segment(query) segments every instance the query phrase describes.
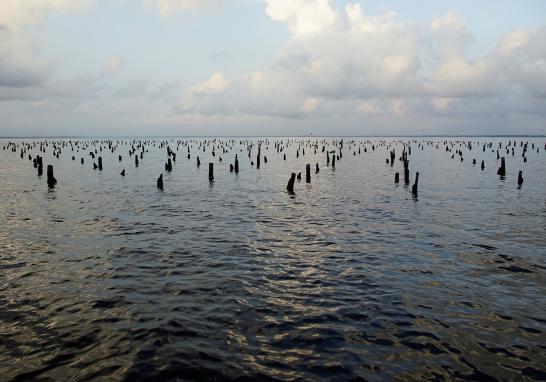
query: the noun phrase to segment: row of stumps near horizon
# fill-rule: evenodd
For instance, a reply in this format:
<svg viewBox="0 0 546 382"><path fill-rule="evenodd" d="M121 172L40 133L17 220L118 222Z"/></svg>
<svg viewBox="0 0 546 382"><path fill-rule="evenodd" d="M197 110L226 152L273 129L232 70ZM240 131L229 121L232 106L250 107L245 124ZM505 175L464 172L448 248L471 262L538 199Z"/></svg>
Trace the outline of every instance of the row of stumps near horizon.
<svg viewBox="0 0 546 382"><path fill-rule="evenodd" d="M176 160L176 153L169 145L168 141L151 140L122 142L110 140L78 141L61 141L53 142L45 140L35 142L18 144L14 142L10 142L2 149L14 152L20 151L20 157L24 159L29 150L37 147L41 153L46 153L46 147L53 146L53 158L60 158L62 149L68 146L74 151L75 146L77 152L81 149L95 148L88 153L90 157L97 160L92 163L93 169L103 171L103 157L98 153L103 151L103 145L107 144L107 149L114 153L118 146L130 144L129 157L134 156L135 167L139 167L139 162L148 151L147 146L167 147L167 161L164 166L166 172L172 172L173 164ZM450 141L446 140L442 142L420 141L404 141L400 140L393 142L378 141L373 143L369 140L364 142L349 141L349 149L355 145L353 155L361 154L361 149L366 153L369 146L375 152L375 145L387 148L389 154L385 161L392 167L395 161L396 155L395 149L390 147L394 143L402 144L402 154L399 159L403 165L404 184L409 185L410 181L409 162L413 142L422 150L425 144L434 146L438 149L441 145L445 146L445 151L451 153L451 158L455 160L455 154L463 162L463 150L456 148L457 143L460 147L472 150L473 141ZM196 142L191 140L185 141L177 140L176 152L181 144L187 146L187 159L191 159L190 144L198 143L198 150L206 151L206 147L213 145L212 156L216 158L216 149L224 155L234 148L235 140L219 141L215 139ZM274 141L274 146L278 155L282 153L283 161L287 160L286 153L282 150L297 142L296 160L305 155L305 149L310 148L316 154L319 147L319 141L311 142L310 140L299 142L289 140ZM327 150L327 141L322 139L322 152L326 154L326 165L334 169L343 156L344 140L337 140L332 143L337 150ZM240 140L240 144L247 143L249 161L253 167L252 152L253 147L257 146L256 169L261 169L262 161L267 164L267 156L262 155L262 144L269 148L269 140L256 142ZM499 154L503 149L502 141L496 148L496 156L500 164L497 173L503 180L506 176L506 157ZM44 171L43 157L37 154L34 158L28 153L28 159L32 161L38 172L38 176L42 176ZM291 173L287 188L288 193L294 194L295 180L302 181L302 173ZM53 172L53 165L48 164L46 173L48 186L53 187L58 183ZM504 147L506 154L514 156L517 145L517 140L510 140ZM229 165L229 172L239 174L239 163L238 154L235 154L235 161ZM519 145L522 149L523 162L527 163L527 154L529 147L529 142L520 141ZM495 152L492 142L487 143L477 142L478 147L484 152L488 149ZM307 163L305 167L305 183L311 184L311 164ZM412 195L417 195L418 191L419 172L415 172L415 182L411 188ZM208 175L209 182L214 182L214 164L210 161ZM523 180L523 171L519 169L517 179L518 188L522 188ZM157 187L163 190L163 173L157 180ZM538 145L531 141L531 147L533 151L539 152ZM400 183L400 174L396 171L394 182ZM480 166L481 170L485 171L485 162L482 158ZM315 174L320 173L319 163L315 164ZM196 156L197 168L201 164L199 156ZM124 161L122 155L118 155L118 162ZM123 169L119 175L125 176L127 170ZM473 166L478 165L475 157L472 161ZM80 163L84 166L84 158L80 157ZM222 157L218 155L219 162L222 163ZM77 158L72 154L72 162Z"/></svg>

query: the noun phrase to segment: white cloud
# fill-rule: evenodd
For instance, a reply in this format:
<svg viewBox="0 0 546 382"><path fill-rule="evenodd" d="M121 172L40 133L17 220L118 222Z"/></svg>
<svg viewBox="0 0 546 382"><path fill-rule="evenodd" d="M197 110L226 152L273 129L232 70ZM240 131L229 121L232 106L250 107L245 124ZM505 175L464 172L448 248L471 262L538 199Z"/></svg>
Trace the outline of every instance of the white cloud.
<svg viewBox="0 0 546 382"><path fill-rule="evenodd" d="M94 0L1 0L0 25L12 31L17 30L26 25L35 23L40 21L45 14L50 11L74 11L83 9L91 4Z"/></svg>
<svg viewBox="0 0 546 382"><path fill-rule="evenodd" d="M398 21L395 13L389 11L376 15L367 15L359 4L349 4L342 10L336 10L327 0L267 0L266 12L273 20L283 22L292 34L281 49L275 62L262 70L229 78L213 75L209 80L189 88L181 98L177 110L181 114L226 115L256 115L298 118L339 114L347 117L347 113L378 118L414 118L418 113L448 117L463 112L465 105L478 112L496 113L493 107L502 103L490 100L513 96L515 87L520 94L515 103L503 103L504 110L498 110L496 114L518 113L529 108L520 106L524 99L546 96L546 31L516 31L508 35L495 50L481 56L469 57L467 47L474 39L463 20L453 12L433 19L428 26ZM423 53L434 59L423 69Z"/></svg>
<svg viewBox="0 0 546 382"><path fill-rule="evenodd" d="M319 33L323 33L331 29L335 25L338 15L336 11L331 7L328 0L267 0L266 13L274 20L286 23L290 31L296 35L309 35Z"/></svg>

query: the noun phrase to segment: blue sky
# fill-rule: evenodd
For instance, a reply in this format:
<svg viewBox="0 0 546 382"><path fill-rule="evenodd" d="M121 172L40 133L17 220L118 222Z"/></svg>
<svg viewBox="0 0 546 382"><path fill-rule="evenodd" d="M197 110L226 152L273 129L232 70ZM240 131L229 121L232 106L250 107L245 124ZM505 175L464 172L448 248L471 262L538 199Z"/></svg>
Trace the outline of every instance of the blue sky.
<svg viewBox="0 0 546 382"><path fill-rule="evenodd" d="M310 134L346 135L439 134L546 134L546 2L538 0L510 1L451 1L221 0L2 0L0 7L0 135L175 135L244 134L257 135Z"/></svg>

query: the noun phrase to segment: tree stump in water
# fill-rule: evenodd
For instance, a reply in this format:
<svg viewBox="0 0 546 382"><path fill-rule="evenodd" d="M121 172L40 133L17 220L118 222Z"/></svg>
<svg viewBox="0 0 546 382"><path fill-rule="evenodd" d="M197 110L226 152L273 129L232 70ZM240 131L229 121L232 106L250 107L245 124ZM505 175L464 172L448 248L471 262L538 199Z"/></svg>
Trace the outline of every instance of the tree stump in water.
<svg viewBox="0 0 546 382"><path fill-rule="evenodd" d="M48 165L47 168L47 183L50 188L55 186L55 185L57 182L56 177L55 179L53 171L53 167L52 165Z"/></svg>
<svg viewBox="0 0 546 382"><path fill-rule="evenodd" d="M503 156L501 159L501 165L498 170L497 173L498 176L504 177L506 173L505 164L505 159Z"/></svg>
<svg viewBox="0 0 546 382"><path fill-rule="evenodd" d="M416 172L416 175L415 182L412 187L412 194L416 196L417 196L418 190L418 184L419 176L419 172Z"/></svg>
<svg viewBox="0 0 546 382"><path fill-rule="evenodd" d="M294 193L294 184L296 176L296 174L294 173L292 173L287 186L287 191L292 194Z"/></svg>
<svg viewBox="0 0 546 382"><path fill-rule="evenodd" d="M160 174L160 175L157 180L156 185L157 183L157 188L161 190L163 190L163 174Z"/></svg>

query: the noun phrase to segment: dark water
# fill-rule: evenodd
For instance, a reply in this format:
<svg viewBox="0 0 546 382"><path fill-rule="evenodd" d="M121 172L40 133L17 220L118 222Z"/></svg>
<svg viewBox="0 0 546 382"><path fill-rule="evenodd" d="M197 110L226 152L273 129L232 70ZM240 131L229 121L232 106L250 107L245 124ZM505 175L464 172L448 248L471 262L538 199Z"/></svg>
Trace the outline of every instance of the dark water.
<svg viewBox="0 0 546 382"><path fill-rule="evenodd" d="M113 154L103 148L104 171L93 170L89 150L63 149L59 159L53 158L48 146L43 165L54 164L57 186L49 190L44 177L38 177L31 161L7 150L0 153L0 380L256 380L546 380L546 158L543 139L519 138L514 156L506 154L507 178L496 175L499 162L490 147L484 153L479 142L508 143L508 138L474 138L472 151L457 144L447 153L443 144L418 146L418 142L442 142L438 137L411 142L410 172L420 171L418 198L404 185L402 162L387 166L388 149L379 142L392 143L398 159L403 148L399 139L344 139L343 157L332 167L327 167L325 154L307 147L296 160L296 149L303 139L292 139L285 162L274 147L275 138L261 146L269 161L253 168L239 137L227 155L217 148L213 159L211 142L205 153L196 151L201 138L192 140L191 159L186 159L186 146L180 145L172 174L164 173L164 192L155 187L166 160L166 149L150 145L137 169L124 140ZM306 162L312 164L312 184L297 181L293 198L285 192L291 171L304 172ZM235 153L239 154L241 171L237 176L228 172ZM215 183L210 185L206 173L211 159L215 164ZM526 164L521 156L520 140L529 141ZM517 171L523 170L524 184L517 188ZM460 148L465 161L450 156ZM328 149L335 150L334 139L325 139ZM394 184L394 172L400 172L402 182ZM200 155L201 168L195 166L195 156ZM316 161L322 170L314 175ZM124 167L128 176L118 175ZM176 150L176 138L169 145Z"/></svg>

